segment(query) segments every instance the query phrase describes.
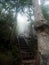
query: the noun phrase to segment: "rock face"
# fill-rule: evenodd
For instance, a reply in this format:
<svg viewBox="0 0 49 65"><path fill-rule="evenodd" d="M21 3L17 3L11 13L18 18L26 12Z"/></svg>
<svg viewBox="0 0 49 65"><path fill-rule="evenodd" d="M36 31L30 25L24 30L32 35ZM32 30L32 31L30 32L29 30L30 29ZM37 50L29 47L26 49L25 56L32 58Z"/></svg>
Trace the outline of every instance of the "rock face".
<svg viewBox="0 0 49 65"><path fill-rule="evenodd" d="M38 42L38 48L42 55L43 54L49 54L49 26L46 24L45 24L41 25L41 26L36 28L37 32Z"/></svg>
<svg viewBox="0 0 49 65"><path fill-rule="evenodd" d="M46 33L46 32L42 32L38 34L38 46L39 50L41 53L41 60L40 58L41 62L40 65L49 65L49 34Z"/></svg>
<svg viewBox="0 0 49 65"><path fill-rule="evenodd" d="M40 61L40 65L49 65L49 25L45 24L42 25L38 27L36 27L38 40L38 48L40 53L41 53L40 57L41 63Z"/></svg>
<svg viewBox="0 0 49 65"><path fill-rule="evenodd" d="M47 54L41 54L40 57L40 65L49 65L49 55Z"/></svg>
<svg viewBox="0 0 49 65"><path fill-rule="evenodd" d="M46 34L48 33L44 31L39 33L38 34L38 43L39 51L43 54L47 54L48 53L49 55L49 34Z"/></svg>

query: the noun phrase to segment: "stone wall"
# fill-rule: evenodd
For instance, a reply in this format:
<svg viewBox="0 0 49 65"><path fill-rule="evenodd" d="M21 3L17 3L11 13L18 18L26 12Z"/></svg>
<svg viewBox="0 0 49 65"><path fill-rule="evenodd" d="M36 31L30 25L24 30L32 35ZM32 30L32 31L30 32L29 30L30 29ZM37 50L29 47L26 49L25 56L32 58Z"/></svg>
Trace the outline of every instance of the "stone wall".
<svg viewBox="0 0 49 65"><path fill-rule="evenodd" d="M38 45L38 49L40 53L39 56L40 54L40 65L49 65L49 25L47 24L43 24L35 27L37 33Z"/></svg>
<svg viewBox="0 0 49 65"><path fill-rule="evenodd" d="M49 34L47 34L47 33L43 31L43 32L38 33L38 46L39 50L42 54L46 54L49 53Z"/></svg>
<svg viewBox="0 0 49 65"><path fill-rule="evenodd" d="M43 54L49 54L49 26L47 25L43 25L39 27L38 26L37 31L38 43L38 48L42 55Z"/></svg>

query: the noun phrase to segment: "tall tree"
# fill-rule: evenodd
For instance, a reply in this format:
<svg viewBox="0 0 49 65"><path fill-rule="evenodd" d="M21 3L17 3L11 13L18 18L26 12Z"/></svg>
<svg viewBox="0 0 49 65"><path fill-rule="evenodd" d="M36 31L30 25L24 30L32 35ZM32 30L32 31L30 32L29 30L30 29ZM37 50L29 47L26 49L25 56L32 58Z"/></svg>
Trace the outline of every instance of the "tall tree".
<svg viewBox="0 0 49 65"><path fill-rule="evenodd" d="M41 8L38 2L38 0L32 0L32 1L34 8L34 12L35 20L37 23L37 25L40 25L42 22L42 24L46 22L47 22L44 17L42 13L42 12Z"/></svg>

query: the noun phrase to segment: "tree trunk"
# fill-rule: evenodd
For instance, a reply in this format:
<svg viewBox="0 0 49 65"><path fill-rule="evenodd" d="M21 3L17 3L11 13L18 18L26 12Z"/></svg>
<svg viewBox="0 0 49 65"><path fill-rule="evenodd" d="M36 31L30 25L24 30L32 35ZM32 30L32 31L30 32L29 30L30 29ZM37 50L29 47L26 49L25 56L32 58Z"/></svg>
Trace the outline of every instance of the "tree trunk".
<svg viewBox="0 0 49 65"><path fill-rule="evenodd" d="M34 8L34 14L36 23L36 27L37 26L43 25L42 24L47 22L44 17L42 13L42 11L40 5L38 4L38 0L32 0Z"/></svg>
<svg viewBox="0 0 49 65"><path fill-rule="evenodd" d="M49 50L48 46L49 48L49 39L48 41L49 37L49 33L46 32L48 31L49 32L48 28L49 30L49 24L48 26L47 22L44 17L42 13L42 11L39 5L38 4L38 0L32 0L34 8L34 10L35 20L37 24L36 25L37 32L38 42L38 47L39 51L43 54L49 54L48 51L49 53L48 48ZM38 25L38 26L37 27L37 25ZM45 30L46 30L46 31L45 32Z"/></svg>

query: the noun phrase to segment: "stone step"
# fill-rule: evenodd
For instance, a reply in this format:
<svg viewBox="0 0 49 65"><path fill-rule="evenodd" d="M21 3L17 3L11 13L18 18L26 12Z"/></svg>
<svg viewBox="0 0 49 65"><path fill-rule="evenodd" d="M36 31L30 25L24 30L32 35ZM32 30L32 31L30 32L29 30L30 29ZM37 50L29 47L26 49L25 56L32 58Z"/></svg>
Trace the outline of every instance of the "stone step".
<svg viewBox="0 0 49 65"><path fill-rule="evenodd" d="M35 65L35 60L31 59L33 60L29 59L31 60L24 60L22 61L22 65Z"/></svg>
<svg viewBox="0 0 49 65"><path fill-rule="evenodd" d="M31 52L27 52L21 51L22 60L23 59L33 59L34 57L33 53Z"/></svg>
<svg viewBox="0 0 49 65"><path fill-rule="evenodd" d="M40 63L40 57L38 53L35 57L36 58L29 59L31 58L27 59L27 58L22 60L22 65L39 65Z"/></svg>

